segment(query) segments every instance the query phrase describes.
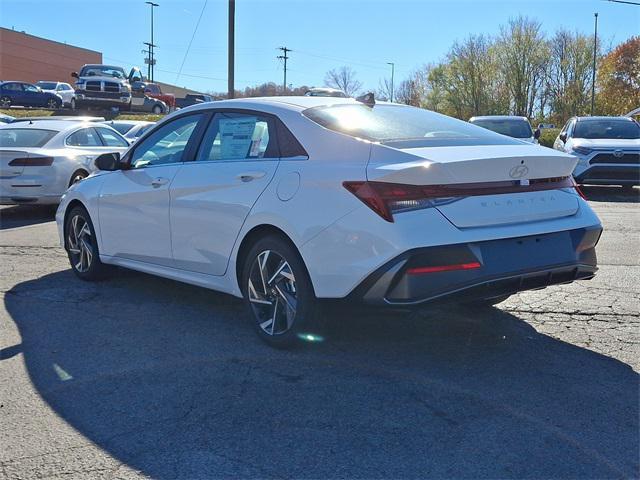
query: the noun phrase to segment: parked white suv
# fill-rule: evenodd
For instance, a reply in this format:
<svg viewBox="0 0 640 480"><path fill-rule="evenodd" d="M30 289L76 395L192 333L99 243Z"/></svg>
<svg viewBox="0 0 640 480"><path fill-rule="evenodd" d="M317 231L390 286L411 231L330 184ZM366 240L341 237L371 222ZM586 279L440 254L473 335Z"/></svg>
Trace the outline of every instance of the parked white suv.
<svg viewBox="0 0 640 480"><path fill-rule="evenodd" d="M579 159L573 174L578 183L585 184L621 185L626 186L640 185L640 124L632 118L626 117L573 117L565 125L556 139L553 147L557 150L572 154Z"/></svg>
<svg viewBox="0 0 640 480"><path fill-rule="evenodd" d="M59 95L62 98L63 106L68 107L72 105L75 97L75 92L73 88L70 84L61 82L53 81L38 81L36 84L42 91L49 92Z"/></svg>

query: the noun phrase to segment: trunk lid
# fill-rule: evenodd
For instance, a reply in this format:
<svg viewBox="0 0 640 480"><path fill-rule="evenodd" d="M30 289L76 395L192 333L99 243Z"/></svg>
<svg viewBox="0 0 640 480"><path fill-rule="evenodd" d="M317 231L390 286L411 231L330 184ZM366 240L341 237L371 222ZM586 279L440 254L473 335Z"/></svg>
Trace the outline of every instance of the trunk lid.
<svg viewBox="0 0 640 480"><path fill-rule="evenodd" d="M483 184L499 182L512 182L516 185L527 185L529 180L567 177L571 175L576 163L575 157L547 148L535 145L487 145L396 149L383 145L373 145L367 171L367 180L372 181L416 185L428 185ZM470 195L436 207L457 228L485 227L538 221L575 215L580 207L576 193L564 190L545 190L498 194Z"/></svg>
<svg viewBox="0 0 640 480"><path fill-rule="evenodd" d="M383 145L374 144L367 170L367 180L416 185L442 185L491 182L563 177L570 176L577 162L577 158L558 151L536 145L496 145L429 147L397 149Z"/></svg>

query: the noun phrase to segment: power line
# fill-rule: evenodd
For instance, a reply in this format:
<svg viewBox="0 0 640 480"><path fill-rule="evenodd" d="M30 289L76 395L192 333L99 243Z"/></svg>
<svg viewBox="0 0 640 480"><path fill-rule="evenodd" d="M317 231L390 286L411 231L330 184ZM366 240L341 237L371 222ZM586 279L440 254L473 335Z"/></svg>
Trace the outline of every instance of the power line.
<svg viewBox="0 0 640 480"><path fill-rule="evenodd" d="M278 50L282 51L284 55L280 55L276 57L284 61L284 72L283 89L283 93L286 93L287 87L286 79L287 77L287 68L288 52L290 52L293 50L286 48L288 47L279 47Z"/></svg>
<svg viewBox="0 0 640 480"><path fill-rule="evenodd" d="M630 5L640 6L640 3L632 2L633 1L617 0L606 0L613 3L629 4Z"/></svg>
<svg viewBox="0 0 640 480"><path fill-rule="evenodd" d="M191 39L189 43L183 59L179 70L177 74L175 82L177 83L181 74L184 65L188 55L190 49L194 39L199 25L207 5L208 1L209 0L205 0L201 11L193 32Z"/></svg>

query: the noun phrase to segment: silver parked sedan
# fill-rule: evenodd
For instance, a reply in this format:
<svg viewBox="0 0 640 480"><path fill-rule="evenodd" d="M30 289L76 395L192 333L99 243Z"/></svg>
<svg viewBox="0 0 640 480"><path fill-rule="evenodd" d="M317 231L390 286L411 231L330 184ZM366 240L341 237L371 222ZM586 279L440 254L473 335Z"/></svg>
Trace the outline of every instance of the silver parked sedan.
<svg viewBox="0 0 640 480"><path fill-rule="evenodd" d="M57 204L68 187L86 177L95 169L94 160L100 154L110 152L124 152L129 146L128 142L115 130L105 125L85 122L48 120L24 122L10 124L0 127L0 204L6 205L27 204Z"/></svg>

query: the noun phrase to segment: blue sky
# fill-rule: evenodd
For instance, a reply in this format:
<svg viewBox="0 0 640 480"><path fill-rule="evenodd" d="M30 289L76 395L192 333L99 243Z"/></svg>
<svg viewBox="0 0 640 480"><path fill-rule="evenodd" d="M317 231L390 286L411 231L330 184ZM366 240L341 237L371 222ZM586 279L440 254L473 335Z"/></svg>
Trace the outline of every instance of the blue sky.
<svg viewBox="0 0 640 480"><path fill-rule="evenodd" d="M520 14L539 20L548 34L560 28L589 33L593 32L593 12L599 12L599 34L606 46L617 44L640 32L640 7L613 3L602 0L518 0L505 1L457 0L392 1L335 0L236 0L236 89L268 81L282 82L282 65L276 58L279 46L291 47L288 84L322 85L327 70L345 65L351 66L366 89L376 89L381 79L390 75L390 68L385 62L396 62L396 82L420 65L441 59L454 41L473 33L497 34L501 24ZM129 67L135 65L143 67L143 42L150 40L149 6L140 0L0 0L0 25L51 39L101 51L106 62ZM180 78L176 76L206 0L153 0L160 5L155 12L156 74L156 79L203 91L226 91L227 0L208 0Z"/></svg>

